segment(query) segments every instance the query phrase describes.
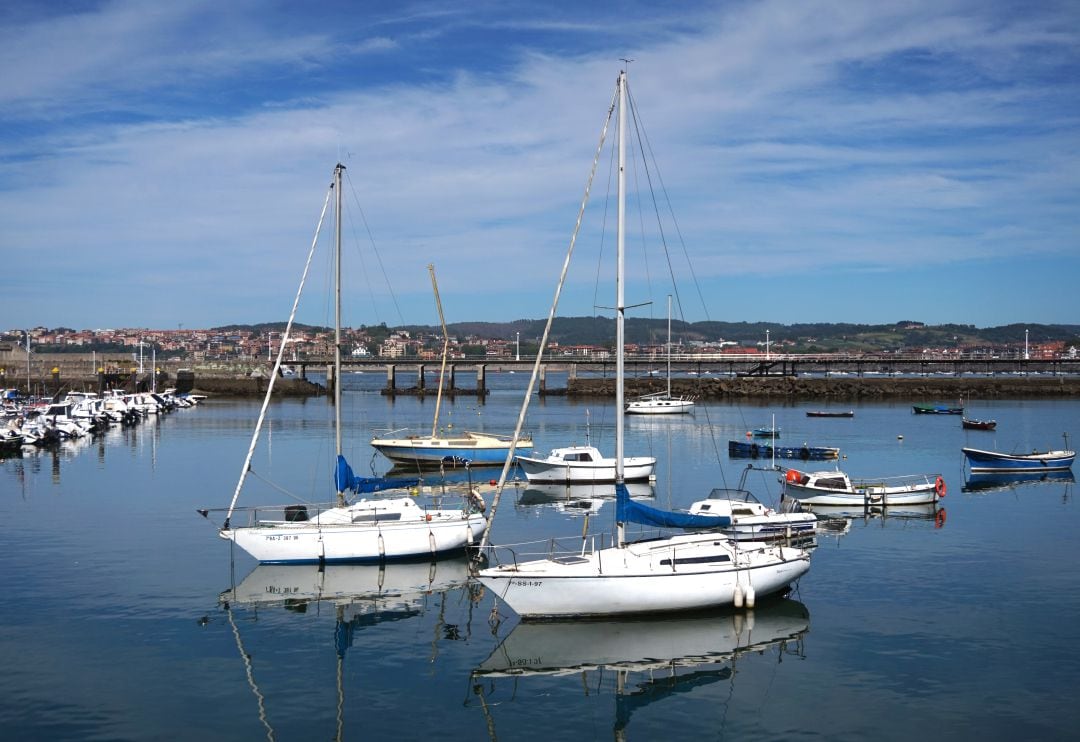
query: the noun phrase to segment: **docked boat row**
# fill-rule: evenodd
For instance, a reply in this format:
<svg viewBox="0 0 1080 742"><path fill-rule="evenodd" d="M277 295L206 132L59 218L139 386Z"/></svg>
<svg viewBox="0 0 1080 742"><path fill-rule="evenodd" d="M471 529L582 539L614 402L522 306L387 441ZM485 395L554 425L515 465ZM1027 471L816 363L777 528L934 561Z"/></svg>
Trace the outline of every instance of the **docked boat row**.
<svg viewBox="0 0 1080 742"><path fill-rule="evenodd" d="M50 400L39 400L24 398L7 389L0 394L4 401L0 419L0 450L10 453L18 451L24 447L44 447L103 433L111 427L136 424L147 417L166 413L176 409L195 406L202 397L190 395L178 395L172 388L162 392L128 393L117 390L100 395L92 392L69 391Z"/></svg>

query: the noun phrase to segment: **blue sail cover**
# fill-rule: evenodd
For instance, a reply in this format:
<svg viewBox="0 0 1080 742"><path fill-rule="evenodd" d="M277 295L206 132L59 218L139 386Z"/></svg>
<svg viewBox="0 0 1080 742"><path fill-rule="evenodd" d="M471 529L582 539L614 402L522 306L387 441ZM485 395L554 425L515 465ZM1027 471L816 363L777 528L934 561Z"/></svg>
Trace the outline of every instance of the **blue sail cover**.
<svg viewBox="0 0 1080 742"><path fill-rule="evenodd" d="M335 474L335 485L338 492L351 491L355 493L371 493L394 488L408 488L419 484L419 479L387 479L383 477L357 477L344 457L339 454Z"/></svg>
<svg viewBox="0 0 1080 742"><path fill-rule="evenodd" d="M731 526L731 520L728 516L699 515L661 510L632 500L624 483L617 483L615 487L616 491L616 518L618 522L627 523L627 522L666 528L714 528Z"/></svg>

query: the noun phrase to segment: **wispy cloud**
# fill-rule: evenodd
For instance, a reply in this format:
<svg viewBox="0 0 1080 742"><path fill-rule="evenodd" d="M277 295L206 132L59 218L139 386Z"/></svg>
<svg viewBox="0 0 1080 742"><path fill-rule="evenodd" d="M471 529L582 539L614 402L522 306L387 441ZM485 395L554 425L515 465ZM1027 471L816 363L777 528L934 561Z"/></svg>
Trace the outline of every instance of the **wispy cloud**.
<svg viewBox="0 0 1080 742"><path fill-rule="evenodd" d="M844 291L872 280L901 286L930 271L998 270L1001 282L1042 265L1078 267L1076 202L1080 196L1077 12L1068 4L1029 7L965 2L854 3L836 1L650 7L626 20L598 16L598 9L461 7L432 3L303 20L290 5L112 2L83 13L16 19L0 31L0 97L0 249L15 281L0 298L0 324L210 324L271 319L284 313L333 162L345 161L409 323L434 321L423 266L436 261L448 317L461 320L544 316L621 57L631 58L631 84L699 279L716 301L709 315L754 320L724 298L754 289L769 297L768 319L968 321L1076 321L1036 296L1024 310L973 306L940 295L933 306L916 306L888 285L858 317L835 315L846 306L820 300L822 289ZM597 238L582 242L584 267L564 305L568 313L592 312ZM806 276L810 290L776 293L778 271ZM44 289L81 309L35 301ZM602 200L604 172L593 199Z"/></svg>

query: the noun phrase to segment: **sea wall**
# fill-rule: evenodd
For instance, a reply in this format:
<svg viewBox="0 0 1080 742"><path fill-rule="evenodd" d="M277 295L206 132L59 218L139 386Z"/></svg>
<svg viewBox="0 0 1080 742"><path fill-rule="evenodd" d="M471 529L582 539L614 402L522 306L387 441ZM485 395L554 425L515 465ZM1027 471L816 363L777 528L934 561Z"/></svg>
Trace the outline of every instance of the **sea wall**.
<svg viewBox="0 0 1080 742"><path fill-rule="evenodd" d="M672 379L672 395L691 396L701 399L766 398L829 400L853 400L900 399L918 401L956 401L962 399L1071 398L1080 397L1080 377L1065 376L862 377L844 376L826 377L716 377L685 379ZM568 380L567 397L613 397L615 393L614 379L577 378ZM628 398L666 390L666 380L662 378L627 379L624 392Z"/></svg>

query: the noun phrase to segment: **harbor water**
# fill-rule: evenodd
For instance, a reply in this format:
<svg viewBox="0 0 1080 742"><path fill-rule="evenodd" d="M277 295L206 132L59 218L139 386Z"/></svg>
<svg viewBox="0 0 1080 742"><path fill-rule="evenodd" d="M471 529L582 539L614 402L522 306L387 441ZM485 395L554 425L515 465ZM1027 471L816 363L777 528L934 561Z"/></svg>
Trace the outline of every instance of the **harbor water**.
<svg viewBox="0 0 1080 742"><path fill-rule="evenodd" d="M968 416L997 419L997 431L964 431L957 415L912 415L911 403L951 402L922 399L851 406L853 418L807 418L821 403L701 403L692 415L628 418L626 454L657 456L657 482L634 493L664 508L685 508L715 487L735 487L749 461L728 458L727 443L755 428L777 426L780 444L838 446L840 462L785 462L800 468L841 468L855 478L940 472L948 488L939 508L832 514L813 554L811 569L785 598L761 600L753 610L616 620L520 623L511 609L470 579L464 558L388 565L264 567L217 536L221 510L234 492L261 400L214 399L103 436L0 460L0 511L7 526L0 548L9 598L0 607L0 729L12 740L459 739L463 740L748 739L1067 739L1080 724L1080 645L1071 634L1080 610L1079 516L1071 477L967 487L961 447L1017 451L1064 447L1063 433L1080 432L1080 401L968 400ZM239 504L328 499L333 412L327 398L275 400ZM546 491L512 482L504 491L490 539L499 545L557 537L564 542L613 529L614 505L598 491ZM346 454L358 474L388 471L367 443L374 432L406 428L430 432L436 399L380 395L383 374L350 374L342 379ZM612 454L614 413L610 400L534 399L525 424L539 451L587 441ZM487 401L464 395L442 402L441 428L512 432L527 375L491 374ZM778 474L747 471L746 486L768 504L779 499ZM476 469L452 474L486 484L499 470Z"/></svg>

